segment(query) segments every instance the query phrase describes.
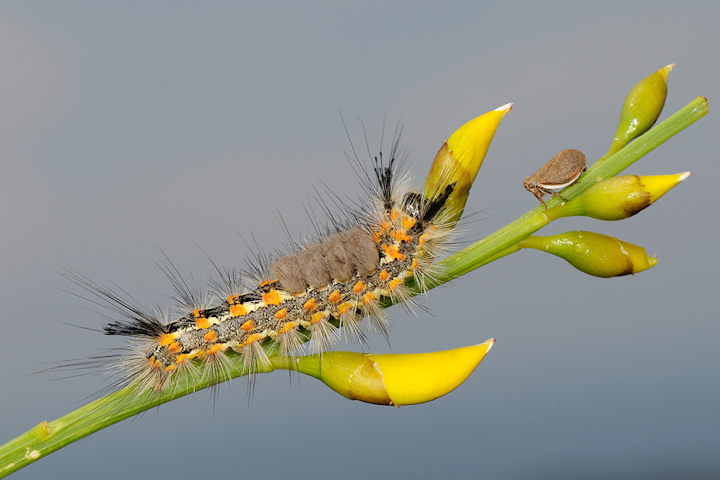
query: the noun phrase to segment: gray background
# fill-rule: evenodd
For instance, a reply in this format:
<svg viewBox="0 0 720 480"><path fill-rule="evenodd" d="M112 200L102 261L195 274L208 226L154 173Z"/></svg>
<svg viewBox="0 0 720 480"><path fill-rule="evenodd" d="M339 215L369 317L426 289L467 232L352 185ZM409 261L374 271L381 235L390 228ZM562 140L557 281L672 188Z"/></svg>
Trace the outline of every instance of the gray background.
<svg viewBox="0 0 720 480"><path fill-rule="evenodd" d="M61 267L73 268L96 280L116 282L143 303L167 303L171 288L155 264L162 248L181 270L203 281L213 270L198 246L219 264L241 266L249 251L238 235L250 232L270 250L286 241L275 210L298 237L311 228L302 205L322 182L353 198L361 192L343 155L350 149L338 112L346 118L356 145L365 146L357 116L367 124L371 150L377 149L385 116L391 129L400 120L419 182L442 141L464 122L510 101L516 105L500 126L467 206L478 215L466 227L468 238L482 238L536 205L536 200L522 188L522 179L562 148L581 148L592 161L605 153L615 130L622 100L635 83L658 68L675 62L663 119L701 94L710 99L712 113L628 169L628 173L665 174L693 170L693 176L648 210L627 221L612 223L566 218L542 233L586 229L617 236L660 255L658 266L637 276L605 280L582 275L557 258L532 251L518 253L428 294L424 302L432 311L413 317L395 308L390 345L372 336L367 351L419 352L453 348L497 338L495 347L465 385L437 402L395 410L344 400L315 380L278 373L262 376L249 405L242 380L222 389L215 404L204 391L100 432L21 471L15 478L358 478L715 478L720 474L720 376L718 345L718 124L714 109L718 99L720 2L692 2L487 2L371 2L298 2L3 2L0 6L0 301L3 311L0 357L0 441L5 441L41 422L62 416L102 385L94 376L54 381L46 375L24 376L64 359L94 354L120 341L66 324L97 328L103 321L83 301L61 290L74 288L57 274Z"/></svg>

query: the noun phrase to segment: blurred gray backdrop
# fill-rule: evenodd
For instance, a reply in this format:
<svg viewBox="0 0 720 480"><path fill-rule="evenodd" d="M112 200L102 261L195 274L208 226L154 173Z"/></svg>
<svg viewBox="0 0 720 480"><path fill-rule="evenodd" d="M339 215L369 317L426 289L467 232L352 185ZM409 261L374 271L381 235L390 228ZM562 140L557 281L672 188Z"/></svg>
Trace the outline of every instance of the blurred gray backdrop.
<svg viewBox="0 0 720 480"><path fill-rule="evenodd" d="M162 259L160 247L180 269L202 283L214 271L203 252L222 265L242 267L249 251L239 235L251 233L269 250L286 242L277 211L297 239L310 232L304 205L324 183L352 198L362 193L344 156L351 149L339 116L343 115L356 145L364 152L363 119L372 151L379 149L383 120L387 117L386 140L399 121L420 183L442 141L464 122L512 100L514 107L499 128L469 200L468 210L478 214L465 226L468 240L482 238L538 204L521 180L562 148L580 148L592 162L608 149L625 95L636 82L668 63L676 63L662 120L701 94L710 98L710 114L627 170L631 174L666 174L693 170L692 177L638 217L612 224L575 218L557 221L542 233L586 229L616 236L660 256L657 267L633 277L598 279L581 274L557 258L534 251L517 253L430 293L422 300L431 312L413 316L395 308L389 344L373 335L365 350L404 353L454 348L497 338L495 347L463 386L435 402L394 410L345 400L315 380L278 373L261 376L250 403L242 380L223 387L215 404L204 391L105 430L37 462L12 478L377 478L717 478L720 474L720 394L718 233L718 123L714 109L719 96L720 2L218 2L69 2L7 1L0 3L0 298L3 311L0 357L0 443L71 410L103 385L98 377L55 380L46 375L25 376L65 359L92 355L121 341L67 324L98 328L104 321L86 303L62 290L78 291L57 274L65 266L99 281L117 283L141 302L168 304L171 287L153 262Z"/></svg>

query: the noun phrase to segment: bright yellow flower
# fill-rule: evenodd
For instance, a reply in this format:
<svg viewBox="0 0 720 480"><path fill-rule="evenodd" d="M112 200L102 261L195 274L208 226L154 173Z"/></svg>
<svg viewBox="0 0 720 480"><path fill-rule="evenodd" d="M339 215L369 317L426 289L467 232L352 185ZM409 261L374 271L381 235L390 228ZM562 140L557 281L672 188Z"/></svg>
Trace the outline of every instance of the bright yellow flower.
<svg viewBox="0 0 720 480"><path fill-rule="evenodd" d="M446 204L446 208L453 213L451 221L457 221L461 215L471 187L482 164L494 135L502 119L512 109L512 102L486 113L466 123L450 136L437 153L425 182L424 195L428 198L433 198L437 195L442 193L448 185L455 183L453 192Z"/></svg>
<svg viewBox="0 0 720 480"><path fill-rule="evenodd" d="M471 374L494 344L495 340L491 339L481 344L457 349L438 352L410 354L368 354L332 351L317 355L299 357L297 367L299 371L317 378L344 397L374 404L399 406L417 404L432 401L448 393L458 387Z"/></svg>

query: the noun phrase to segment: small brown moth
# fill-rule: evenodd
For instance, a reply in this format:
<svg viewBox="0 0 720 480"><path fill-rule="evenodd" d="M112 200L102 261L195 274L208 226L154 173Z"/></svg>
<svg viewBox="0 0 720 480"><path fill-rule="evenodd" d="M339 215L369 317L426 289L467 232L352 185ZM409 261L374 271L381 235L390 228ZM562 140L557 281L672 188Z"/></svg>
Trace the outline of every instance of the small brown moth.
<svg viewBox="0 0 720 480"><path fill-rule="evenodd" d="M533 194L547 208L546 204L542 197L547 194L551 194L560 198L565 201L569 201L552 189L559 189L573 184L586 169L586 157L582 152L572 149L567 149L558 153L536 172L532 175L525 178L523 183L525 188Z"/></svg>

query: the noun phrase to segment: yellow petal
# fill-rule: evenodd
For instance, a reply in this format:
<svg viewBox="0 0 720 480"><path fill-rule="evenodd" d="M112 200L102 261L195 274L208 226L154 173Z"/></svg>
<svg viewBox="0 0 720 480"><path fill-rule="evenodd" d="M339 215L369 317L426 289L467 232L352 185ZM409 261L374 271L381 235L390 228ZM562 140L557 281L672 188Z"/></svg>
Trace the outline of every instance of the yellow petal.
<svg viewBox="0 0 720 480"><path fill-rule="evenodd" d="M478 173L493 137L502 119L512 108L511 102L474 119L466 123L453 133L447 141L448 148L458 163L458 167L462 168L473 180Z"/></svg>
<svg viewBox="0 0 720 480"><path fill-rule="evenodd" d="M428 353L397 355L393 354L371 354L367 356L376 363L378 369L382 374L389 397L396 406L417 404L431 401L450 392L459 386L471 374L494 344L495 339L490 339L481 344L452 350Z"/></svg>
<svg viewBox="0 0 720 480"><path fill-rule="evenodd" d="M618 241L632 264L632 274L638 273L653 267L657 262L657 258L648 256L644 248L618 239Z"/></svg>
<svg viewBox="0 0 720 480"><path fill-rule="evenodd" d="M489 146L502 118L512 109L512 102L491 111L468 122L462 126L442 145L435 158L425 182L424 194L425 198L433 198L442 193L448 185L455 183L453 192L446 204L446 208L453 213L451 221L456 221L461 216L468 194L487 153Z"/></svg>
<svg viewBox="0 0 720 480"><path fill-rule="evenodd" d="M689 177L693 172L685 172L680 174L668 175L644 176L640 176L640 180L644 188L650 195L650 203L652 204L660 198L671 189Z"/></svg>

